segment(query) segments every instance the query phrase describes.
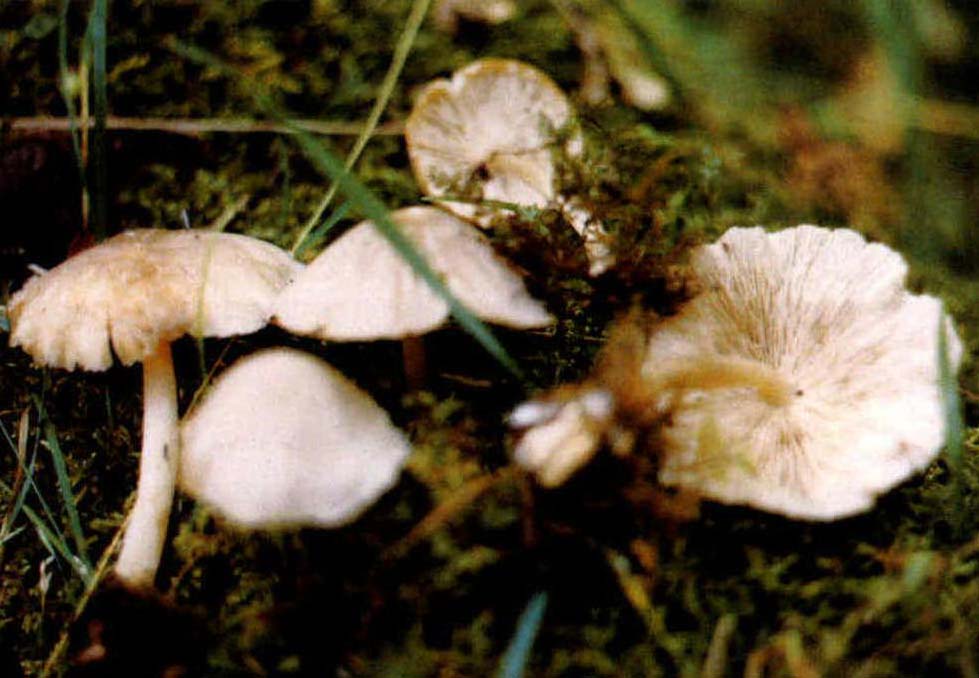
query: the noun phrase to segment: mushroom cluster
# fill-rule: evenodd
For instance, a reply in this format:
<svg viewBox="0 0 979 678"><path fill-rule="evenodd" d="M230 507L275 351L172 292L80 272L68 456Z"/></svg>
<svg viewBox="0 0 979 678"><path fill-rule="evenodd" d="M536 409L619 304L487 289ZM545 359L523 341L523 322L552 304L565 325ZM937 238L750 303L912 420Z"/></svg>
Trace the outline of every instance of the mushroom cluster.
<svg viewBox="0 0 979 678"><path fill-rule="evenodd" d="M547 485L561 484L605 442L615 447L630 439L615 425L623 419L657 425L660 482L691 489L703 496L811 520L833 520L870 508L875 497L931 463L946 438L939 380L939 331L948 337L948 360L954 372L961 359L962 346L938 298L910 293L904 287L907 266L899 254L848 229L833 230L805 225L771 234L759 228L732 228L716 243L698 248L693 254L692 275L702 292L649 333L638 366L639 397L598 373L581 388L522 405L513 412L510 425L524 432L514 451L517 460Z"/></svg>
<svg viewBox="0 0 979 678"><path fill-rule="evenodd" d="M38 364L66 369L104 370L111 366L113 352L123 364L143 363L143 433L137 493L115 569L119 579L133 587L151 586L162 551L179 462L177 390L169 343L185 334L201 337L223 337L257 331L269 321L278 292L299 272L301 265L273 245L245 236L210 232L145 229L125 232L75 256L50 271L29 280L9 301L10 345L22 347Z"/></svg>
<svg viewBox="0 0 979 678"><path fill-rule="evenodd" d="M367 396L318 359L284 349L259 353L228 370L184 423L179 441L177 389L169 343L181 336L220 337L257 331L272 319L295 333L339 340L412 337L439 327L449 316L448 304L414 273L370 221L346 232L306 268L273 245L244 236L195 231L136 230L123 233L30 280L10 301L11 345L23 347L39 364L70 369L105 370L111 365L113 352L124 364L143 362L144 420L138 488L115 569L118 579L130 588L151 588L162 552L176 478L187 493L198 497L238 524L253 526L310 524L329 527L351 519L394 481L409 451L406 441ZM482 319L519 328L540 327L553 321L545 308L526 293L522 283L472 226L435 207L414 207L393 212L392 218L456 297Z"/></svg>
<svg viewBox="0 0 979 678"><path fill-rule="evenodd" d="M939 378L942 359L957 370L963 348L939 300L904 289L907 266L899 254L850 230L804 225L771 234L760 228L734 228L691 254L690 281L699 292L674 315L645 329L628 362L608 348L589 380L517 406L508 422L519 434L513 458L547 488L563 484L602 447L629 454L640 439L652 441L660 484L688 489L699 496L811 520L832 520L868 509L877 496L929 464L943 445L945 421ZM395 483L410 452L409 442L372 398L315 356L284 348L259 351L225 370L180 424L170 343L182 336L223 337L256 331L271 321L296 334L334 341L413 338L442 326L450 315L449 303L415 272L373 222L353 226L305 267L277 247L252 238L211 232L148 229L125 232L28 281L10 300L11 345L23 347L40 365L104 371L114 362L143 363L144 415L138 490L115 571L129 587L152 587L161 554L175 485L242 527L337 526L351 521ZM605 231L559 190L553 155L559 144L570 156L580 152L580 135L559 133L571 122L571 106L551 79L525 63L485 58L425 87L406 126L411 163L424 193L441 199L439 207L410 207L394 211L390 220L461 304L482 320L517 328L543 327L555 321L473 225L489 226L501 203L559 208L582 237L595 275L612 263ZM944 332L948 355L938 354Z"/></svg>

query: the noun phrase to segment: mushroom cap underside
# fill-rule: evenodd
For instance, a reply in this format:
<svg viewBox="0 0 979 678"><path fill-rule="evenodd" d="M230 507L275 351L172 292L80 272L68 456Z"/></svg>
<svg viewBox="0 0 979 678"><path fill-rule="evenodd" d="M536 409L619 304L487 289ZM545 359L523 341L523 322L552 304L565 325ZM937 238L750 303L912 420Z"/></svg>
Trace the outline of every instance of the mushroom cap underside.
<svg viewBox="0 0 979 678"><path fill-rule="evenodd" d="M746 504L795 517L820 520L836 519L871 507L875 497L929 464L944 444L945 430L939 379L939 333L942 322L948 339L948 358L954 373L961 359L962 346L938 299L909 293L902 287L907 267L900 255L883 245L868 243L856 232L805 226L769 234L758 228L729 230L717 243L698 249L693 260L693 274L704 291L652 333L642 374L650 380L674 366L705 358L758 361L789 387L789 402L776 406L762 398L757 387L689 388L673 395L668 422L662 431L663 459L660 479L667 484L683 485L721 502Z"/></svg>
<svg viewBox="0 0 979 678"><path fill-rule="evenodd" d="M558 138L556 132L567 124L571 116L570 104L558 86L538 69L519 61L489 58L476 61L454 73L451 79L439 79L427 85L418 98L406 124L405 134L413 171L424 193L434 196L458 193L461 189L477 183L480 199L538 206L544 206L555 197L552 151ZM489 217L474 204L448 202L444 205L464 218L477 220L483 226Z"/></svg>

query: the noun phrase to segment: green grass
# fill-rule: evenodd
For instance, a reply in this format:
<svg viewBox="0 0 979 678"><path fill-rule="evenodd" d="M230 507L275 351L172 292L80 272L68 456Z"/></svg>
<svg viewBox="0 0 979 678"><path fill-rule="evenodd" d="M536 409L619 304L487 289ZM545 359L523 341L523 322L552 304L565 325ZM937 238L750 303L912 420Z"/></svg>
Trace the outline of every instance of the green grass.
<svg viewBox="0 0 979 678"><path fill-rule="evenodd" d="M75 544L78 560L80 560L86 572L91 572L91 563L88 558L86 542L82 529L71 481L68 474L65 458L58 440L57 433L53 424L50 420L40 398L34 398L35 405L46 445L51 455L61 496L62 503L68 515L71 534Z"/></svg>
<svg viewBox="0 0 979 678"><path fill-rule="evenodd" d="M35 440L29 463L21 454L26 448L26 442L15 443L4 425L0 421L0 432L18 461L19 469L23 479L19 492L4 482L2 488L10 504L4 524L4 543L24 529L13 528L22 512L36 531L38 537L51 555L58 555L86 584L90 583L92 568L87 556L87 550L64 458L53 426L47 418L40 400L35 401L57 477L63 506L68 516L69 524L75 545L73 551L61 528L54 512L35 482L35 470L37 464L39 441ZM30 491L41 507L42 513L36 512L26 501ZM19 436L26 435L28 428L21 426Z"/></svg>
<svg viewBox="0 0 979 678"><path fill-rule="evenodd" d="M94 117L90 151L91 192L90 196L92 233L98 242L108 236L108 167L106 125L106 118L108 114L108 104L106 60L108 33L107 24L108 0L93 0L88 32L88 46L91 56L92 90L92 110Z"/></svg>

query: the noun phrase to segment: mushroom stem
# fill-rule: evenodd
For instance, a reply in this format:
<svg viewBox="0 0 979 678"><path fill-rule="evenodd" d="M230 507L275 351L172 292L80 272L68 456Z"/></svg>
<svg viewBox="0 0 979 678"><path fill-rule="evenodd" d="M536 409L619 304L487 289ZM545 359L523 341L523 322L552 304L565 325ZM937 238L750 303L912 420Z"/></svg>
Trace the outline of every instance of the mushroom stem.
<svg viewBox="0 0 979 678"><path fill-rule="evenodd" d="M115 567L116 574L128 587L152 587L164 543L179 461L177 391L169 342L161 342L154 353L143 361L144 410L143 415L142 449L136 498L123 539L121 551Z"/></svg>
<svg viewBox="0 0 979 678"><path fill-rule="evenodd" d="M426 352L423 337L416 335L411 335L402 338L402 352L403 366L406 384L410 389L419 390L425 386L427 369Z"/></svg>

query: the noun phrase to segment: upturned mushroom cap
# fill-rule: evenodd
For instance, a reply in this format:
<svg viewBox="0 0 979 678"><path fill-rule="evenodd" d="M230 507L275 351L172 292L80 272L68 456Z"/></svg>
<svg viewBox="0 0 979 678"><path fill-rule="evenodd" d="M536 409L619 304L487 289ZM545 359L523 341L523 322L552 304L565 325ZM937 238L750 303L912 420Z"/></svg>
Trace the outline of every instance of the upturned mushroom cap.
<svg viewBox="0 0 979 678"><path fill-rule="evenodd" d="M570 105L560 88L542 72L522 62L495 58L477 60L456 72L452 78L436 80L426 86L418 98L406 124L405 134L413 170L421 188L427 195L440 196L458 192L461 187L469 186L478 189L477 198L544 207L556 196L552 150L556 140L555 132L567 124L571 115ZM445 206L461 216L486 225L496 211L458 202L445 202Z"/></svg>
<svg viewBox="0 0 979 678"><path fill-rule="evenodd" d="M360 340L403 337L425 333L444 323L449 315L448 305L411 268L368 220L354 227L326 249L283 291L276 308L276 322L291 332L336 340ZM457 298L479 317L490 322L519 328L540 327L551 323L552 319L542 305L527 294L521 281L494 252L482 235L466 223L441 210L430 207L411 207L392 212L391 217Z"/></svg>
<svg viewBox="0 0 979 678"><path fill-rule="evenodd" d="M666 395L663 405L671 414L661 436L664 449L660 479L667 484L686 486L721 502L745 504L795 517L827 521L868 509L876 496L926 466L943 446L945 434L939 383L939 323L946 323L951 367L957 369L963 349L937 298L910 294L902 287L907 268L901 256L884 245L867 243L857 232L804 225L769 235L760 228L732 228L716 243L695 251L692 273L704 291L653 332L642 369L644 378L653 381L681 366L708 360L718 365L729 359L745 379L743 387L697 389L695 384ZM747 361L760 366L752 374L743 369Z"/></svg>
<svg viewBox="0 0 979 678"><path fill-rule="evenodd" d="M153 352L162 341L170 341L188 332L197 336L225 336L256 331L270 318L272 301L280 288L302 268L288 254L273 245L246 236L211 232L146 229L127 231L73 257L43 275L33 277L11 299L8 310L12 327L10 345L23 347L40 364L68 369L104 370L111 365L113 351L124 364L134 364Z"/></svg>
<svg viewBox="0 0 979 678"><path fill-rule="evenodd" d="M424 193L433 197L450 196L464 190L472 192L474 199L542 208L551 207L562 211L573 229L584 239L592 276L606 271L614 263L606 229L578 204L559 195L553 157L558 131L570 122L572 110L567 99L558 86L538 69L519 61L489 58L474 62L456 72L451 79L440 79L428 84L418 98L406 124L405 135L414 174ZM487 227L502 208L448 200L440 205L481 227ZM564 144L569 155L581 154L581 135L574 135Z"/></svg>
<svg viewBox="0 0 979 678"><path fill-rule="evenodd" d="M387 414L366 394L322 360L294 349L278 348L259 351L238 361L217 379L201 403L181 423L182 452L178 484L187 493L215 509L229 521L246 528L301 526L333 527L350 522L395 483L411 449L403 434L391 424Z"/></svg>

